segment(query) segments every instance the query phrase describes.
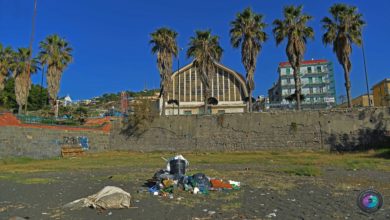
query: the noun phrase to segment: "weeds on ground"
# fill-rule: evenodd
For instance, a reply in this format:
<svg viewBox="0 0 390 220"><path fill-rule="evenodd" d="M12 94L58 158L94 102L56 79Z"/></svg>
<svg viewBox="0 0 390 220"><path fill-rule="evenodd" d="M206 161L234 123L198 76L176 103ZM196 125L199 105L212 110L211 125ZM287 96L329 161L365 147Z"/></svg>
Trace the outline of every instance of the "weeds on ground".
<svg viewBox="0 0 390 220"><path fill-rule="evenodd" d="M298 167L281 168L280 171L289 174L291 174L299 176L305 176L312 177L319 176L321 175L321 171L319 168L311 166L296 166Z"/></svg>
<svg viewBox="0 0 390 220"><path fill-rule="evenodd" d="M199 165L235 165L262 166L264 171L284 173L301 176L317 176L321 175L321 170L325 167L340 167L348 170L359 169L390 171L390 160L386 158L388 150L373 151L362 153L339 154L335 153L319 152L291 151L272 151L250 152L227 152L205 153L182 153L190 162L190 168ZM80 170L114 169L119 168L135 168L153 172L164 167L165 161L161 158L168 158L176 154L171 152L156 152L146 153L134 152L114 151L94 154L87 154L86 156L74 158L60 158L41 160L35 160L28 158L18 158L4 159L0 160L0 175L11 174L22 174L38 172ZM219 176L222 174L221 178L228 177L224 172L220 172L216 169L210 169L204 172L212 176ZM129 174L129 176L120 177L116 175L115 179L119 181L129 178L133 178L135 174ZM230 177L233 178L238 175Z"/></svg>

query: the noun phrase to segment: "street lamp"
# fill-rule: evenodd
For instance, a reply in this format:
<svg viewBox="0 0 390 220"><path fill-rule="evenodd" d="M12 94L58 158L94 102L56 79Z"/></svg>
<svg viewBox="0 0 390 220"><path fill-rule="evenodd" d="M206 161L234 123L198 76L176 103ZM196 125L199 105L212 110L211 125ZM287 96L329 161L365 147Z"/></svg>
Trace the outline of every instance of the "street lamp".
<svg viewBox="0 0 390 220"><path fill-rule="evenodd" d="M180 47L178 48L177 61L177 72L179 75L180 65L180 51L181 51L184 49ZM178 115L180 115L180 105L178 104ZM180 100L178 100L178 102L179 104Z"/></svg>
<svg viewBox="0 0 390 220"><path fill-rule="evenodd" d="M364 49L363 38L362 41L362 50L364 65L365 72L366 86L368 99L369 107L371 107L372 106L371 101L369 89L368 80L368 76L366 64L365 50Z"/></svg>

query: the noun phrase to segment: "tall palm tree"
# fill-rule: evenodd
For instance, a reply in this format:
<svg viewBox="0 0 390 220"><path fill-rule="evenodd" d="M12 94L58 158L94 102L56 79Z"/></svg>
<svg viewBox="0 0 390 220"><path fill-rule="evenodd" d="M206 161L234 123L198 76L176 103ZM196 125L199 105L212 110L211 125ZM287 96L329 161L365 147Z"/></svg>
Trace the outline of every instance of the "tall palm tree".
<svg viewBox="0 0 390 220"><path fill-rule="evenodd" d="M333 50L336 54L339 62L342 66L344 71L345 83L346 90L348 103L348 107L351 108L352 106L352 102L350 94L350 89L351 85L350 80L350 73L352 66L351 62L349 58L352 52L352 45L353 43L360 46L362 42L362 29L365 24L362 18L362 14L358 13L357 8L353 6L349 6L344 4L336 4L331 7L329 11L333 18L325 17L322 19L323 27L326 31L322 39L325 45L329 44L333 44Z"/></svg>
<svg viewBox="0 0 390 220"><path fill-rule="evenodd" d="M252 112L252 92L255 88L254 77L258 55L262 47L262 45L267 39L267 34L263 31L266 25L263 21L263 15L254 13L250 8L246 8L242 13L238 13L235 20L231 22L231 28L230 33L231 39L231 43L234 48L241 46L241 52L242 62L245 68L246 72L246 80L249 97L249 111Z"/></svg>
<svg viewBox="0 0 390 220"><path fill-rule="evenodd" d="M14 51L13 51L11 47L3 47L2 43L1 45L0 43L0 90L1 92L4 88L5 84L5 79L9 76L10 70L12 63L12 59Z"/></svg>
<svg viewBox="0 0 390 220"><path fill-rule="evenodd" d="M295 96L297 103L296 109L301 110L301 88L300 69L300 65L303 59L306 48L306 44L308 39L314 39L314 32L313 28L307 26L307 22L311 20L312 16L302 13L303 6L288 6L284 8L284 20L277 19L273 22L274 26L273 32L278 46L287 37L287 40L286 54L291 65L294 71L295 91Z"/></svg>
<svg viewBox="0 0 390 220"><path fill-rule="evenodd" d="M200 71L200 79L202 83L203 87L204 105L204 111L207 115L208 109L208 100L210 97L210 87L212 75L216 72L216 68L215 64L220 61L223 51L219 43L219 37L212 35L210 30L202 31L198 30L200 31L196 31L196 36L190 38L189 48L187 51L187 56L188 58L192 57L194 60L194 64L196 68Z"/></svg>
<svg viewBox="0 0 390 220"><path fill-rule="evenodd" d="M31 87L31 79L29 74L35 73L38 68L36 59L31 59L31 51L27 48L19 48L17 52L14 55L14 60L11 69L13 73L13 77L15 78L15 92L16 100L19 106L18 113L21 114L22 112L23 106L27 104L28 97L29 95L29 91Z"/></svg>
<svg viewBox="0 0 390 220"><path fill-rule="evenodd" d="M162 110L161 114L165 116L165 111L167 98L170 84L171 80L172 67L173 63L173 56L176 57L178 53L178 48L176 39L178 35L178 33L171 29L162 27L158 29L154 32L150 34L151 37L150 44L152 44L152 53L157 55L157 66L160 73L160 79L161 77L160 86L160 96L162 96L163 100L162 106Z"/></svg>
<svg viewBox="0 0 390 220"><path fill-rule="evenodd" d="M71 63L73 59L72 54L72 49L66 40L57 35L49 35L45 40L40 43L40 50L38 58L41 64L46 67L47 73L47 81L49 97L52 108L55 105L60 86L60 83L62 75L67 66Z"/></svg>

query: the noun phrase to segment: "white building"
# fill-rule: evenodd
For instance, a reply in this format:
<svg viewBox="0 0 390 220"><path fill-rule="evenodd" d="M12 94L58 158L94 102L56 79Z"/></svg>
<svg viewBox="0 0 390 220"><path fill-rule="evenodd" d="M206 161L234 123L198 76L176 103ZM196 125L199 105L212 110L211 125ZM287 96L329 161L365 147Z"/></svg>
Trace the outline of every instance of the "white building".
<svg viewBox="0 0 390 220"><path fill-rule="evenodd" d="M336 102L336 98L335 83L332 63L326 60L310 60L301 62L300 73L302 94L303 94L305 98L302 102L302 108L325 108L331 106L335 106ZM293 70L289 62L283 62L279 64L278 71L279 75L278 82L269 90L269 94L271 105L288 105L292 103L287 99L295 93L295 86Z"/></svg>

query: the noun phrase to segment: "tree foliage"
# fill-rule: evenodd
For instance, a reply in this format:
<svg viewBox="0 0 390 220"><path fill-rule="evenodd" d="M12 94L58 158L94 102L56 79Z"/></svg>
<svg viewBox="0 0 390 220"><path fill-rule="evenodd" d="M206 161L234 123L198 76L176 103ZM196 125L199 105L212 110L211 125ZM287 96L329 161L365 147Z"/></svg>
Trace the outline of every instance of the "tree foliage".
<svg viewBox="0 0 390 220"><path fill-rule="evenodd" d="M200 79L202 83L203 87L203 91L205 111L206 113L208 110L208 105L207 101L210 96L210 90L211 80L212 74L214 74L216 70L216 62L219 62L222 56L223 50L219 43L219 37L212 35L210 30L202 31L198 30L200 31L196 31L196 35L190 39L189 46L187 53L188 58L192 57L194 60L194 65L200 72Z"/></svg>
<svg viewBox="0 0 390 220"><path fill-rule="evenodd" d="M47 89L42 87L39 85L33 84L29 93L28 100L28 110L30 111L34 111L42 109L47 103L48 96L47 93ZM0 105L4 108L9 110L13 110L17 108L19 106L18 105L16 101L15 91L14 93L15 82L14 78L8 78L5 82L5 86L3 91L1 92L0 93Z"/></svg>
<svg viewBox="0 0 390 220"><path fill-rule="evenodd" d="M303 6L288 6L284 8L284 20L277 19L273 22L274 26L273 32L277 45L278 45L284 41L285 38L287 41L286 54L291 65L294 71L294 76L295 88L297 100L297 109L300 110L301 81L300 76L300 65L303 60L306 48L306 44L308 39L314 39L314 31L312 27L307 26L307 22L309 22L312 18L312 16L302 13Z"/></svg>
<svg viewBox="0 0 390 220"><path fill-rule="evenodd" d="M11 47L3 47L3 46L0 42L0 93L4 88L5 84L5 80L10 76L11 71L11 67L13 63L14 56L14 52Z"/></svg>
<svg viewBox="0 0 390 220"><path fill-rule="evenodd" d="M161 82L160 85L160 93L163 98L162 115L165 115L165 104L167 100L169 88L171 80L173 56L177 56L178 52L178 48L176 40L178 33L170 29L166 28L158 28L155 32L151 33L151 37L150 44L152 44L152 53L157 55L157 66L160 73Z"/></svg>
<svg viewBox="0 0 390 220"><path fill-rule="evenodd" d="M252 92L255 88L254 75L256 68L257 59L258 55L261 51L262 45L267 39L267 34L263 31L266 25L263 21L263 15L254 13L250 8L246 8L242 13L238 13L235 20L231 22L231 29L230 31L231 43L234 48L237 48L241 46L241 52L242 62L245 68L246 72L246 85L247 83L249 97L252 97ZM252 111L252 99L249 99L249 110Z"/></svg>
<svg viewBox="0 0 390 220"><path fill-rule="evenodd" d="M156 103L150 100L146 99L143 99L138 101L134 107L134 112L127 117L124 122L125 126L124 131L123 129L122 133L128 136L133 136L137 137L141 136L144 132L150 128L150 126L154 120L158 115L157 106L155 105Z"/></svg>
<svg viewBox="0 0 390 220"><path fill-rule="evenodd" d="M38 63L36 59L31 58L31 53L30 49L26 48L19 48L17 52L14 55L14 62L10 65L13 72L13 76L15 80L15 96L19 107L18 112L20 115L22 112L22 107L27 104L29 94L31 87L31 78L30 74L36 73L38 69ZM30 69L30 71L27 70Z"/></svg>
<svg viewBox="0 0 390 220"><path fill-rule="evenodd" d="M72 49L66 40L57 35L49 35L45 40L40 43L40 48L39 59L42 65L48 67L46 72L48 91L52 106L54 106L59 91L61 78L63 73L67 66L71 63L73 59L72 54Z"/></svg>
<svg viewBox="0 0 390 220"><path fill-rule="evenodd" d="M326 31L323 36L322 40L325 45L332 44L333 46L333 50L336 55L339 62L342 66L344 71L345 83L346 90L348 102L348 107L352 107L352 102L350 92L350 73L352 66L352 64L349 58L352 52L352 44L355 44L359 46L362 44L362 28L364 27L365 23L362 18L362 14L358 13L357 8L353 6L349 6L345 4L336 4L331 7L329 11L333 18L325 17L322 19L323 27Z"/></svg>

